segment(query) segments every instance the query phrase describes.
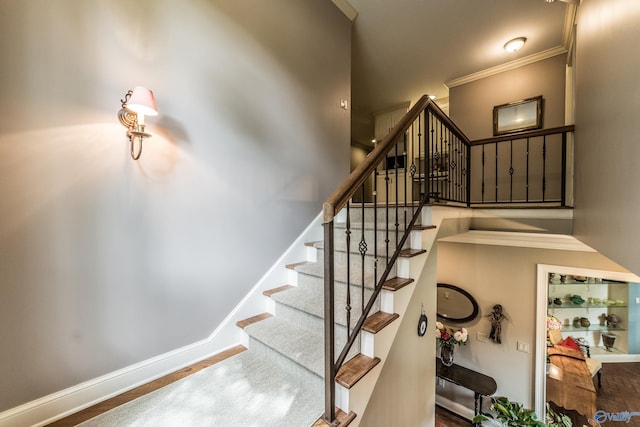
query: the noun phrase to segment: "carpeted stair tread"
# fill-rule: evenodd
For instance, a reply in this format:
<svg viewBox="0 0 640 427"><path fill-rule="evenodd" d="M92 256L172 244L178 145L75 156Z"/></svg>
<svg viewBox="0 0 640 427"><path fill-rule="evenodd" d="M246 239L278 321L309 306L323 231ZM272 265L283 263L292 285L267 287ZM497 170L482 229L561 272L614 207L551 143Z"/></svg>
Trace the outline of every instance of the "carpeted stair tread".
<svg viewBox="0 0 640 427"><path fill-rule="evenodd" d="M324 359L324 347L323 332L311 330L294 323L283 320L275 316L248 326L245 330L251 338L255 339L285 357L305 368L322 378L324 374L323 357Z"/></svg>
<svg viewBox="0 0 640 427"><path fill-rule="evenodd" d="M398 318L399 318L399 314L395 313L389 313L378 311L367 318L364 323L362 329L368 332L375 334L383 329L388 325Z"/></svg>
<svg viewBox="0 0 640 427"><path fill-rule="evenodd" d="M362 354L359 354L354 357L342 365L336 376L336 382L348 389L352 387L379 363L380 359L376 357L371 358Z"/></svg>
<svg viewBox="0 0 640 427"><path fill-rule="evenodd" d="M324 288L321 286L297 286L275 294L271 295L271 298L278 303L315 317L318 321L320 328L324 321L324 304L318 302L324 300ZM337 283L335 289L335 323L339 325L346 326L346 314L344 308L346 304L346 284ZM352 284L351 293L351 321L353 326L354 319L358 319L362 313L361 292L361 288ZM365 291L365 305L373 291L367 288ZM279 313L276 307L276 316Z"/></svg>
<svg viewBox="0 0 640 427"><path fill-rule="evenodd" d="M322 254L318 254L318 262L307 263L296 266L294 270L299 273L317 277L324 277L324 263L322 258ZM361 261L359 256L351 258L351 264L350 279L352 283L360 284L362 279L361 274ZM372 256L367 256L366 261L367 267L364 278L366 287L373 287L374 271L369 266L373 264L374 260ZM346 281L346 266L340 265L336 262L336 266L334 276L336 281ZM378 265L378 279L382 274L386 266L384 257L380 257ZM390 271L390 276L396 276L396 266L394 265Z"/></svg>

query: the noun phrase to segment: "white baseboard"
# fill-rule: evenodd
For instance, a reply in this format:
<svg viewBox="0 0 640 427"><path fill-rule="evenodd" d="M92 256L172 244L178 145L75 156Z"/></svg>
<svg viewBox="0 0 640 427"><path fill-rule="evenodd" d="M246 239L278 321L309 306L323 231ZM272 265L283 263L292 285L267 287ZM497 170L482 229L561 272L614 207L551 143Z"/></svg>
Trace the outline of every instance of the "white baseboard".
<svg viewBox="0 0 640 427"><path fill-rule="evenodd" d="M436 394L436 404L446 409L471 421L474 417L474 412L472 408L467 407L440 395Z"/></svg>
<svg viewBox="0 0 640 427"><path fill-rule="evenodd" d="M0 427L40 427L48 424L144 384L242 343L244 332L235 325L237 321L268 310L268 300L261 291L287 284L288 272L284 265L308 259L304 242L322 240L321 212L309 225L214 331L209 337L200 341L85 382L10 409L0 413Z"/></svg>

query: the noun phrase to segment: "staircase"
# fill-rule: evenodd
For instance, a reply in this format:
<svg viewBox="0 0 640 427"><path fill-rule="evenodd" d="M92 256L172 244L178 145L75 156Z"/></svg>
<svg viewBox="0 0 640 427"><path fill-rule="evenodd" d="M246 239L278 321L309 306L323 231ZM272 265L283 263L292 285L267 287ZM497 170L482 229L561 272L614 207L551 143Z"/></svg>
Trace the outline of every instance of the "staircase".
<svg viewBox="0 0 640 427"><path fill-rule="evenodd" d="M247 335L248 351L263 363L277 366L284 374L295 392L289 397L301 419L282 420L282 425L326 425L322 419L324 392L324 271L323 260L324 242L307 242L309 259L282 267L290 270L290 282L262 293L270 300L269 311L236 323ZM365 323L359 337L349 352L345 363L336 375L336 394L337 418L341 425L359 425L357 414L363 414L394 337L420 276L427 254L423 245L431 245L436 235L430 223L430 207L425 207L421 214L421 225L415 227L392 270ZM358 242L363 237L368 243L377 240L379 263L384 264L387 238L394 248L396 235L382 235L387 228L387 223L397 222L394 208L388 222L385 215L389 208L377 208L378 236L374 237L373 208L352 207L350 214L354 224L365 224L351 226L350 232ZM335 261L335 313L336 357L346 341L347 315L344 308L347 304L347 261L345 239L336 238ZM360 316L363 296L360 284L361 255L357 244L352 244L350 250L350 328ZM373 292L374 278L368 273L364 281L364 304ZM347 229L343 218L336 221L335 236L344 236ZM373 255L365 255L365 265L371 266L375 261ZM383 338L377 337L383 329L385 333ZM360 218L364 210L364 221Z"/></svg>

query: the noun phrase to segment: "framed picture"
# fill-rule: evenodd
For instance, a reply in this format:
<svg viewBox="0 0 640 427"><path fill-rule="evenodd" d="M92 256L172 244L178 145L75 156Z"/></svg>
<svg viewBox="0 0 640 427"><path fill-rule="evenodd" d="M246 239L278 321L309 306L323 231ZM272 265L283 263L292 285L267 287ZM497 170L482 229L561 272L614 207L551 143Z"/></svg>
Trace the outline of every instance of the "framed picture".
<svg viewBox="0 0 640 427"><path fill-rule="evenodd" d="M526 99L506 104L495 106L493 109L493 130L494 136L542 128L542 118L543 98L541 94L540 96Z"/></svg>

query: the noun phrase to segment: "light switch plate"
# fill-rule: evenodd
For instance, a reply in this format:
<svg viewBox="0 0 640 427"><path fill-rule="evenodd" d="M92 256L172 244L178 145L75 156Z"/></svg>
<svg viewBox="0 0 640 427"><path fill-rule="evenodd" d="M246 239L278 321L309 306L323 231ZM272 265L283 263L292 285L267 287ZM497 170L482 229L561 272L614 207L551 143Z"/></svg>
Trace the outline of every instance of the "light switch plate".
<svg viewBox="0 0 640 427"><path fill-rule="evenodd" d="M517 343L517 350L526 353L530 353L529 344L519 341Z"/></svg>

